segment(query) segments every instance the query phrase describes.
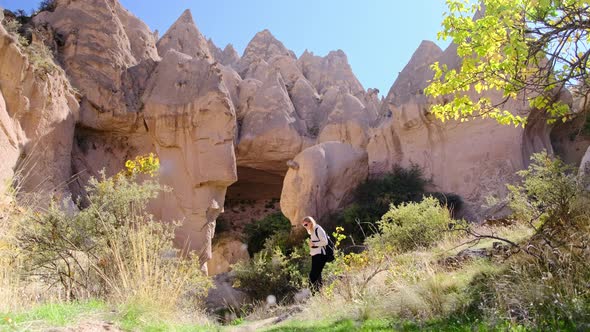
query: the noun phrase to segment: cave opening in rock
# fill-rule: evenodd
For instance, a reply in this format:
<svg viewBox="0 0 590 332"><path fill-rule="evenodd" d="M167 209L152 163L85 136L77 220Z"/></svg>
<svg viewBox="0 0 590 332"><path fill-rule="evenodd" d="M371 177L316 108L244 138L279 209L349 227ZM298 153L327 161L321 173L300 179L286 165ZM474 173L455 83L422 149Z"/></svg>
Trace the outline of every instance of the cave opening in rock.
<svg viewBox="0 0 590 332"><path fill-rule="evenodd" d="M232 185L227 189L224 212L220 216L217 221L216 233L220 233L228 231L241 233L245 225L262 219L268 215L280 212L280 198L283 185L284 174L278 173L273 173L252 168L246 167L237 167L238 181Z"/></svg>

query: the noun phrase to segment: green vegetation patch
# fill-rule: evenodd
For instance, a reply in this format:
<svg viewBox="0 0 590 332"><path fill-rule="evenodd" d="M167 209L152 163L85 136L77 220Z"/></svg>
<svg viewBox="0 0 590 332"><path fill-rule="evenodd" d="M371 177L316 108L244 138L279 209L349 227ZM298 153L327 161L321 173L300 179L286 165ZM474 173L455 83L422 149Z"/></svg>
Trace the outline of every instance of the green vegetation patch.
<svg viewBox="0 0 590 332"><path fill-rule="evenodd" d="M9 329L12 328L19 330L24 327L25 329L33 323L39 323L50 326L65 326L80 320L81 317L98 313L105 310L107 306L104 302L97 300L88 300L90 301L58 303L50 303L38 306L28 311L17 313L4 313L0 314L2 318L0 321L0 327Z"/></svg>

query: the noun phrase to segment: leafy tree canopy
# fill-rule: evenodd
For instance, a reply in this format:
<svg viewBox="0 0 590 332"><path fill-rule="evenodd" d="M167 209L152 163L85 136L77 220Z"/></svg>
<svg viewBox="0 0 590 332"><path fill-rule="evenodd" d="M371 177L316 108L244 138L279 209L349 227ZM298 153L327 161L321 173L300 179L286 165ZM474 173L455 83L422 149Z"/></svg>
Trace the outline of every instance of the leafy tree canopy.
<svg viewBox="0 0 590 332"><path fill-rule="evenodd" d="M448 11L444 15L441 31L437 38L450 41L457 45L457 54L463 60L458 68L450 68L438 62L432 65L434 77L425 93L433 97L446 96L443 103L432 106L432 112L443 121L451 119L465 121L474 116L494 118L501 124L525 125L526 118L510 112L505 105L511 100L525 100L531 108L546 110L551 122L561 119L566 120L572 113L567 105L559 101L558 96L565 89L569 89L575 96L583 101L583 109L587 108L590 101L590 82L588 68L590 53L590 0L483 0L477 4L468 0L447 0ZM487 92L497 91L501 98L489 99Z"/></svg>

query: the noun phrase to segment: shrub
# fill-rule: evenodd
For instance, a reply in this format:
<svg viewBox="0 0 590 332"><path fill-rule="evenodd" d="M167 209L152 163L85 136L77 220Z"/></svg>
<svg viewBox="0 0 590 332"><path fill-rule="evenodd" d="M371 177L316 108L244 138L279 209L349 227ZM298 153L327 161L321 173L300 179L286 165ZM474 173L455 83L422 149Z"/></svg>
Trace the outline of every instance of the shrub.
<svg viewBox="0 0 590 332"><path fill-rule="evenodd" d="M28 46L29 42L28 41L22 33L22 24L15 18L9 18L5 17L2 23L7 32L14 37L19 45L19 46L24 47Z"/></svg>
<svg viewBox="0 0 590 332"><path fill-rule="evenodd" d="M392 206L388 212L384 214L378 224L380 233L375 235L368 239L367 244L373 248L385 245L396 251L404 252L421 248L426 248L431 246L443 237L445 232L454 222L448 210L440 204L438 200L432 197L427 197L419 203L412 202L408 203L403 203L398 206Z"/></svg>
<svg viewBox="0 0 590 332"><path fill-rule="evenodd" d="M588 240L590 232L590 193L584 189L590 179L577 174L577 170L565 164L561 160L552 158L545 153L533 155L531 165L525 170L518 172L524 178L521 184L508 186L511 192L509 203L516 217L531 226L536 231L530 240L523 244L519 244L520 252L510 258L504 272L481 279L475 303L479 303L478 308L489 316L518 322L530 328L542 330L584 330L590 326L590 291L587 284L590 279L590 253Z"/></svg>
<svg viewBox="0 0 590 332"><path fill-rule="evenodd" d="M509 206L514 212L514 216L521 220L529 222L538 221L539 232L554 232L565 228L578 226L587 213L588 194L585 189L590 179L578 174L578 170L564 163L558 159L553 159L545 153L539 153L532 156L532 162L528 169L516 173L524 179L521 185L508 185L510 192Z"/></svg>
<svg viewBox="0 0 590 332"><path fill-rule="evenodd" d="M353 240L363 241L366 235L374 233L377 229L374 225L388 210L391 204L397 205L406 202L413 202L420 201L423 197L428 180L424 179L421 169L417 165L412 165L408 170L398 166L390 173L381 178L375 179L370 179L357 187L355 194L355 203L346 208L337 216L332 217L336 219L336 223L343 226L354 235Z"/></svg>
<svg viewBox="0 0 590 332"><path fill-rule="evenodd" d="M59 202L52 202L47 211L29 213L18 223L17 242L28 265L27 277L35 276L51 287L60 286L67 299L78 299L88 297L99 297L113 300L119 303L129 300L156 303L162 310L171 309L189 295L194 298L204 296L210 281L202 274L198 260L194 257L182 257L173 246L174 232L176 225L157 222L146 211L147 203L165 189L152 179L141 181L136 177L137 171L126 175L122 172L108 179L104 174L100 179L91 179L87 188L89 206L77 213L66 213ZM148 162L154 162L153 156L144 158Z"/></svg>
<svg viewBox="0 0 590 332"><path fill-rule="evenodd" d="M16 39L17 44L26 55L30 63L32 64L36 74L46 75L55 71L59 68L56 64L51 50L42 42L31 43L32 34L35 33L32 29L23 27L22 23L17 16L17 18L5 18L2 23L8 33Z"/></svg>
<svg viewBox="0 0 590 332"><path fill-rule="evenodd" d="M38 8L38 12L44 11L48 11L52 12L56 9L57 5L57 1L55 0L42 0L39 5Z"/></svg>
<svg viewBox="0 0 590 332"><path fill-rule="evenodd" d="M289 233L291 229L290 221L280 212L266 216L261 220L246 225L244 229L248 251L251 257L256 253L263 249L265 242L273 235L279 233Z"/></svg>
<svg viewBox="0 0 590 332"><path fill-rule="evenodd" d="M267 239L262 250L254 255L250 261L236 264L232 267L236 277L234 286L242 289L255 299L260 300L266 299L268 295L273 295L281 302L287 302L291 300L293 295L306 284L306 280L310 269L311 260L309 254L309 248L306 243L290 249L286 249L288 240L288 233L280 233L274 235Z"/></svg>

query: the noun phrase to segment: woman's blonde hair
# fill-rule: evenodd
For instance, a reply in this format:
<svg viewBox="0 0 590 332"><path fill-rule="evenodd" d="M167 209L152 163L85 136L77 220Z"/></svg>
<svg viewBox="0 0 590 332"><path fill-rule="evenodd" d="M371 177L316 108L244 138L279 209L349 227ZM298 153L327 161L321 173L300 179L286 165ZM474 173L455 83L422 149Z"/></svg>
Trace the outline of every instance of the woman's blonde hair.
<svg viewBox="0 0 590 332"><path fill-rule="evenodd" d="M313 223L311 224L315 227L317 224L317 223L314 218L310 216L306 216L306 217L302 219L302 223L307 221Z"/></svg>

